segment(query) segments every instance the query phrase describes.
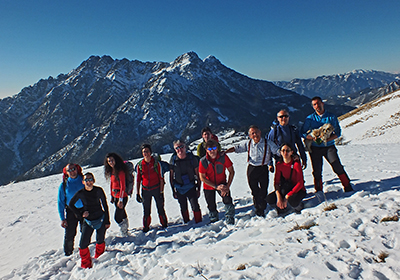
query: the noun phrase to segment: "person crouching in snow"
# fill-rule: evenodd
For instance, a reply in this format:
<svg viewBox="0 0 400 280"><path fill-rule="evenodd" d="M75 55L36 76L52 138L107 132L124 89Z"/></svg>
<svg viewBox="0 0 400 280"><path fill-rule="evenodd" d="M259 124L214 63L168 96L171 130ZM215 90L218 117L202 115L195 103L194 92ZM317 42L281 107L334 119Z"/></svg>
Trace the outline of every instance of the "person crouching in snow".
<svg viewBox="0 0 400 280"><path fill-rule="evenodd" d="M270 193L267 197L267 202L271 205L276 205L276 209L279 215L287 211L288 202L293 207L296 213L300 213L303 207L302 199L306 196L306 190L304 184L303 172L301 164L299 160L294 160L292 154L293 156L294 151L291 145L285 143L279 148L282 156L282 161L277 161L274 180L275 192Z"/></svg>
<svg viewBox="0 0 400 280"><path fill-rule="evenodd" d="M96 230L96 238L95 259L105 252L105 237L106 229L110 228L109 212L105 194L102 188L94 185L95 179L92 173L85 173L83 180L85 187L76 193L71 200L69 206L77 217L80 215L83 219L81 236L80 240L79 249L81 260L81 268L92 268L92 262L89 249L88 247L94 230ZM79 199L83 204L83 212L76 208L75 204Z"/></svg>
<svg viewBox="0 0 400 280"><path fill-rule="evenodd" d="M218 221L218 212L216 204L216 195L217 191L222 198L225 205L225 219L227 224L234 224L234 220L235 210L230 192L230 188L235 174L232 162L226 154L222 155L218 151L218 143L212 139L206 142L206 155L200 159L199 172L200 179L203 183L205 197L209 211L210 222L214 222ZM225 172L227 168L229 174L227 182Z"/></svg>

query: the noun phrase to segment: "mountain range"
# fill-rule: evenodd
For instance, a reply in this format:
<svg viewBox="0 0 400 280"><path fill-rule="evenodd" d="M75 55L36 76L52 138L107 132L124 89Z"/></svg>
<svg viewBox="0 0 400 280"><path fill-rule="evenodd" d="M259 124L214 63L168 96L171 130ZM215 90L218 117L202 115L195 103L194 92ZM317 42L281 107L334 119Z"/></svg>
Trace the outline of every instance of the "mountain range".
<svg viewBox="0 0 400 280"><path fill-rule="evenodd" d="M304 95L310 98L316 96L320 96L327 101L328 104L334 104L338 105L343 104L351 106L359 106L381 96L380 94L376 94L377 90L381 93L385 92L386 94L395 91L400 83L400 75L381 71L369 70L363 70L359 69L343 74L319 76L315 78L305 79L294 79L289 82L281 81L273 82L279 86L294 91L299 94Z"/></svg>
<svg viewBox="0 0 400 280"><path fill-rule="evenodd" d="M290 109L293 123L303 120L312 110L309 98L281 88L270 82L252 79L225 66L215 56L209 56L202 61L194 51L178 56L173 62L146 62L113 59L109 56L92 56L71 72L41 80L32 86L26 87L17 95L0 100L0 132L3 137L0 141L0 152L7 161L2 161L0 165L0 185L15 180L24 180L58 172L69 162L74 162L84 165L101 165L106 153L113 151L119 153L126 159L141 156L140 147L144 142L150 143L155 151L162 153L171 152L172 141L181 138L189 141L200 138L200 131L205 126L209 126L216 132L228 128L246 131L250 124L257 124L264 130L270 126L278 111L283 107ZM339 107L337 111L348 112L350 107Z"/></svg>

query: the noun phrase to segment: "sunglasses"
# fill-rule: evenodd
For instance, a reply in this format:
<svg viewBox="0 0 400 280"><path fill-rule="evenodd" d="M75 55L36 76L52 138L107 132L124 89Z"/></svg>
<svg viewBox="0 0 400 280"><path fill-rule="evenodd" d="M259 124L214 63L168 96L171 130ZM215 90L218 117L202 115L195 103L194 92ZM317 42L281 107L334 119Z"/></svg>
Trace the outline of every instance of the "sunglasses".
<svg viewBox="0 0 400 280"><path fill-rule="evenodd" d="M83 180L86 182L91 182L95 180L92 178L87 178Z"/></svg>
<svg viewBox="0 0 400 280"><path fill-rule="evenodd" d="M216 146L215 147L211 147L207 148L208 151L212 151L215 150L213 151L217 150L217 147Z"/></svg>
<svg viewBox="0 0 400 280"><path fill-rule="evenodd" d="M288 115L280 115L282 116L278 116L278 118L288 118L290 116Z"/></svg>
<svg viewBox="0 0 400 280"><path fill-rule="evenodd" d="M77 170L75 169L77 168L74 167L70 168L66 170L68 172L72 172Z"/></svg>
<svg viewBox="0 0 400 280"><path fill-rule="evenodd" d="M184 145L180 145L180 146L175 147L175 150L183 149L185 146Z"/></svg>

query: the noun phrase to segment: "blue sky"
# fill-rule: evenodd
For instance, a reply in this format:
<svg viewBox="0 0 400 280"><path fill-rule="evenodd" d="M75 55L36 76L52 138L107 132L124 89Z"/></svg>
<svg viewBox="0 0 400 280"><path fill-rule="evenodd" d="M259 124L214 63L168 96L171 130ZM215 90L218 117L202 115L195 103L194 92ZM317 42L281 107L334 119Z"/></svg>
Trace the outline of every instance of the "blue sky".
<svg viewBox="0 0 400 280"><path fill-rule="evenodd" d="M24 87L36 83L39 79L69 72L92 55L109 55L115 59L126 58L130 60L170 62L183 53L194 51L203 59L209 55L214 55L225 65L249 77L271 81L313 77L347 72L357 69L370 69L398 73L400 69L400 18L398 14L399 2L395 0L374 1L368 0L359 1L343 0L330 1L286 0L277 1L264 0L232 1L204 0L200 1L160 0L137 1L133 0L96 1L0 0L0 98L18 93Z"/></svg>

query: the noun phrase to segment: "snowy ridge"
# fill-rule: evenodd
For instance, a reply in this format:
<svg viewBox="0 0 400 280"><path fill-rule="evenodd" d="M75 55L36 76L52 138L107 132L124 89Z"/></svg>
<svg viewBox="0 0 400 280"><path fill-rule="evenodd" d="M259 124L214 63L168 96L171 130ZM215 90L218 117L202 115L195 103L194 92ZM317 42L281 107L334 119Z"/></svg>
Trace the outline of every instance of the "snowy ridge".
<svg viewBox="0 0 400 280"><path fill-rule="evenodd" d="M305 95L311 98L315 96L320 96L324 99L328 100L330 104L340 104L355 105L352 103L347 103L349 100L360 97L360 95L368 94L369 91L384 87L395 81L400 81L400 75L381 71L357 69L347 73L341 74L317 76L319 77L308 79L294 79L289 82L279 81L274 83L279 86L296 92L300 94ZM362 104L372 100L364 97L366 100L360 104Z"/></svg>
<svg viewBox="0 0 400 280"><path fill-rule="evenodd" d="M341 121L342 128L346 128L345 142L350 141L354 143L398 143L400 135L400 89L398 91L388 94L364 105L342 116ZM347 139L347 135L351 135L351 139Z"/></svg>
<svg viewBox="0 0 400 280"><path fill-rule="evenodd" d="M338 145L339 155L354 184L355 193L344 194L339 181L326 163L324 170L324 185L325 197L316 197L313 193L311 167L307 168L304 172L308 195L305 201L306 207L300 215L292 213L286 216L277 216L275 210L269 208L265 219L256 217L252 208L252 200L246 177L246 154L229 154L236 172L232 187L232 193L236 210L236 225L227 227L223 220L223 204L217 198L221 221L207 225L208 217L203 193L199 200L203 215L203 223L182 225L178 203L172 196L170 187L166 186L166 211L171 225L167 230L160 230L154 205L152 212L152 228L147 234L140 231L142 206L132 199L128 202L127 210L130 221L130 237L120 238L118 228L113 220L106 239L106 251L94 264L94 268L87 270L81 269L77 249L70 258L63 255L62 246L63 230L60 226L56 208L56 192L62 176L59 174L0 187L0 229L2 237L0 261L2 265L0 272L1 279L234 279L400 279L400 268L398 264L400 257L400 223L395 221L383 222L382 218L400 216L400 138L389 144L377 142L367 144L355 143L359 134L347 127L342 120L343 132L350 141L347 145ZM238 135L231 131L218 135L224 147L240 141L246 141L243 135ZM104 180L102 167L83 168L94 173L97 185L101 185L109 196L109 183ZM394 139L399 133L387 128L386 137ZM324 211L325 206L333 202L338 208L331 211ZM358 130L368 131L368 123L359 123ZM297 225L309 227L303 230L293 230ZM168 161L170 153L161 157ZM94 248L93 244L89 246L93 254ZM387 110L399 107L386 107ZM114 209L110 204L111 214ZM272 191L272 183L268 191ZM382 136L375 138L382 140Z"/></svg>

